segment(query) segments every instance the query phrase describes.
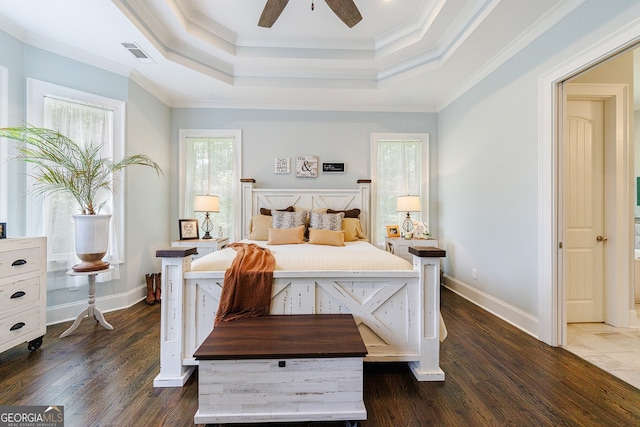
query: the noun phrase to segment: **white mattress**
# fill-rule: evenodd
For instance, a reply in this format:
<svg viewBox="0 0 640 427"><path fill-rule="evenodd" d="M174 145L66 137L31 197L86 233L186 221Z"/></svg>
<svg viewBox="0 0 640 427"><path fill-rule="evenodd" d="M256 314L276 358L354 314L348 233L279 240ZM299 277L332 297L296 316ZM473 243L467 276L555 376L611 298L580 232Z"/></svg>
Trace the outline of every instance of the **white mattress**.
<svg viewBox="0 0 640 427"><path fill-rule="evenodd" d="M267 245L265 241L259 241L243 240L244 243L254 243L270 249L276 260L276 270L289 271L357 271L380 270L412 270L412 266L408 261L376 247L365 241L347 242L342 247L311 244L307 243L287 245ZM235 250L230 247L214 252L196 260L192 264L192 271L224 271L230 266L236 254Z"/></svg>

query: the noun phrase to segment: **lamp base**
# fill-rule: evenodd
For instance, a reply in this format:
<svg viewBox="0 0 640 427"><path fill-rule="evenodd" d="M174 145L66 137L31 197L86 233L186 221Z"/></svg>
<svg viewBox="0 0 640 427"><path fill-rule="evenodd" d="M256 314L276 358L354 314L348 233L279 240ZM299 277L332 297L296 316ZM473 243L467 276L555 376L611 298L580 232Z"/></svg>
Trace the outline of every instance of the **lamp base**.
<svg viewBox="0 0 640 427"><path fill-rule="evenodd" d="M209 216L209 212L205 212L205 218L202 225L202 228L205 233L202 239L212 239L212 237L209 232L213 230L213 225L211 221Z"/></svg>
<svg viewBox="0 0 640 427"><path fill-rule="evenodd" d="M403 231L402 235L404 239L411 239L413 236L413 227L414 229L413 223L410 217L410 213L408 211L407 214L402 226Z"/></svg>

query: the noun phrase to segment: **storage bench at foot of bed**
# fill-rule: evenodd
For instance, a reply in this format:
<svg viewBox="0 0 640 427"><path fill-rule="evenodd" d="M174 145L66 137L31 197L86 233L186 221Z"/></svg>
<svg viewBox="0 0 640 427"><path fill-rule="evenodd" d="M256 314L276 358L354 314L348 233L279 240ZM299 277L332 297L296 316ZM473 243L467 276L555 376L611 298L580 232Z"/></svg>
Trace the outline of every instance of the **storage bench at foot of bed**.
<svg viewBox="0 0 640 427"><path fill-rule="evenodd" d="M323 314L319 315L274 315L219 323L194 355L199 362L199 407L194 419L194 423L232 423L355 420L367 419L363 398L363 359L367 352L352 315Z"/></svg>

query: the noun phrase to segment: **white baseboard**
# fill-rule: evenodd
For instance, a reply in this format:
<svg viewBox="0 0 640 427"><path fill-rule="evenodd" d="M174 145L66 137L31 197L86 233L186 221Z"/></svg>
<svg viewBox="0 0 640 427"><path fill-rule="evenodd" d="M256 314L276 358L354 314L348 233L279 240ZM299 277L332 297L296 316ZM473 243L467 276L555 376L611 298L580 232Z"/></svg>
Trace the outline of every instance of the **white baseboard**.
<svg viewBox="0 0 640 427"><path fill-rule="evenodd" d="M447 275L445 275L444 286L473 303L536 338L538 338L538 319L518 309L476 289L461 281Z"/></svg>
<svg viewBox="0 0 640 427"><path fill-rule="evenodd" d="M104 313L118 310L130 307L146 297L146 285L142 285L127 292L98 298L96 298L96 305ZM86 300L71 303L48 307L46 313L47 321L47 325L50 325L75 320L79 313L87 307L87 300Z"/></svg>

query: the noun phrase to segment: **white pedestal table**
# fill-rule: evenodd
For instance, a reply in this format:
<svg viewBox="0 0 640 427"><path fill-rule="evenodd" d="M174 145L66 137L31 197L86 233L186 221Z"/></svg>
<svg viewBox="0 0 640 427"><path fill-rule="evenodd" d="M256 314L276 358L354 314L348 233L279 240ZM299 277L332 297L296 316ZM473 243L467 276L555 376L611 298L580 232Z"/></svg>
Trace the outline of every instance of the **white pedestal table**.
<svg viewBox="0 0 640 427"><path fill-rule="evenodd" d="M110 267L106 269L88 272L78 272L71 270L67 271L67 275L74 276L87 276L89 284L88 299L88 307L83 310L77 317L70 328L69 328L60 335L60 338L66 337L78 328L81 322L85 318L95 318L106 330L113 330L113 326L106 321L102 312L95 305L95 297L96 275L107 272L115 268L110 266Z"/></svg>

